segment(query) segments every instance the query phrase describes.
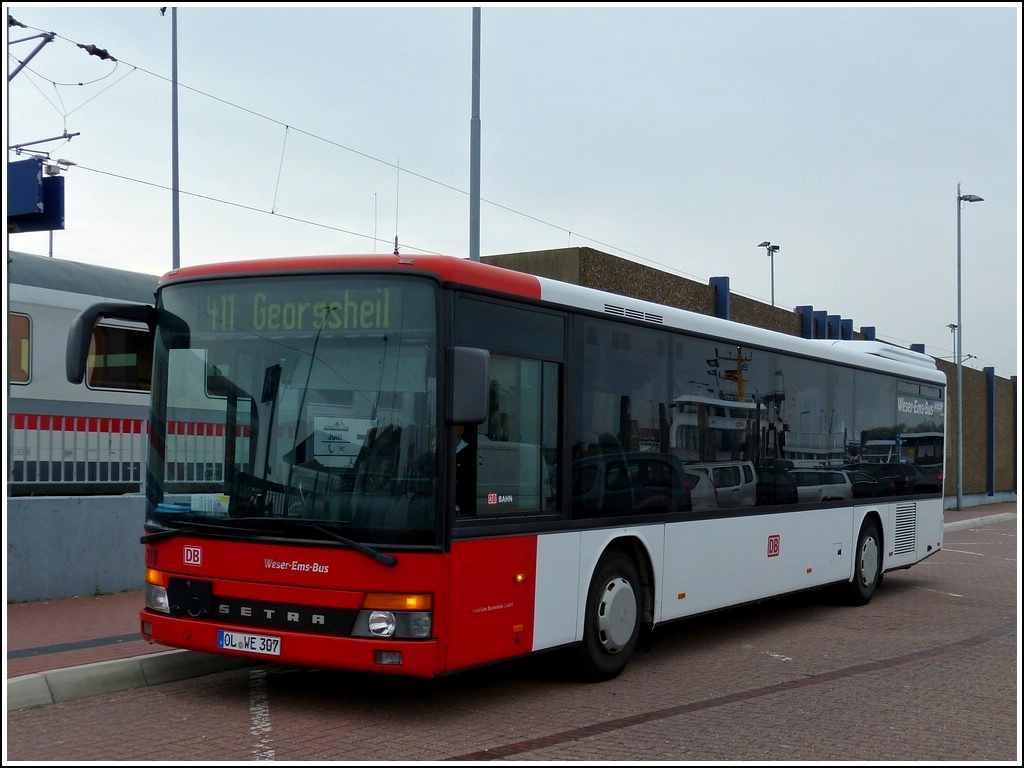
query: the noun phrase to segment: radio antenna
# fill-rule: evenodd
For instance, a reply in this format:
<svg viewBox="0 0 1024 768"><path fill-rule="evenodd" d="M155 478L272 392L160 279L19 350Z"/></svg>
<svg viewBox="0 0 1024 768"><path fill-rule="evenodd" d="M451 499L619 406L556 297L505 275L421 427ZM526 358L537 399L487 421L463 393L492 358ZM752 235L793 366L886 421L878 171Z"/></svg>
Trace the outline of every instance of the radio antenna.
<svg viewBox="0 0 1024 768"><path fill-rule="evenodd" d="M399 255L398 242L398 224L399 202L400 165L400 156L396 164L396 203L395 207L396 211L395 242L394 255Z"/></svg>

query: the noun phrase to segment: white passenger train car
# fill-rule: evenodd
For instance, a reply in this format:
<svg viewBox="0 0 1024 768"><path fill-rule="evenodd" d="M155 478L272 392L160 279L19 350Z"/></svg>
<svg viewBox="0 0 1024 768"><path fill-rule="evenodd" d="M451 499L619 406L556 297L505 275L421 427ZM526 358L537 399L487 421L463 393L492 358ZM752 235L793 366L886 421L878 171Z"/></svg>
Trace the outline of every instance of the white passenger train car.
<svg viewBox="0 0 1024 768"><path fill-rule="evenodd" d="M7 488L8 496L129 493L140 492L146 452L146 420L149 412L151 343L146 326L105 320L95 337L86 380L77 386L66 379L65 352L70 324L83 308L104 301L152 304L159 276L10 251L7 260L8 291Z"/></svg>

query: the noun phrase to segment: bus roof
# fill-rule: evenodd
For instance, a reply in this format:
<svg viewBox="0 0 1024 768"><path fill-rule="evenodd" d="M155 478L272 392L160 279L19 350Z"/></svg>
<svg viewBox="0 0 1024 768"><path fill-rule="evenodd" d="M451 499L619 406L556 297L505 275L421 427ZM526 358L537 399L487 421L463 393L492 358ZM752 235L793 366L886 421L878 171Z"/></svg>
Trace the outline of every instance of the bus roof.
<svg viewBox="0 0 1024 768"><path fill-rule="evenodd" d="M628 319L663 327L681 329L725 343L757 347L914 377L945 385L945 374L936 367L934 359L925 354L875 341L820 339L807 339L673 307L459 257L440 255L361 254L345 255L302 256L222 262L180 268L167 273L160 280L161 287L183 281L263 274L293 274L353 271L378 272L410 272L432 277L444 284L462 286L589 311L621 319Z"/></svg>
<svg viewBox="0 0 1024 768"><path fill-rule="evenodd" d="M379 254L349 255L299 256L214 263L180 268L167 273L160 280L161 287L178 281L220 277L271 274L329 273L355 270L368 272L385 270L406 271L434 276L444 282L476 287L526 298L541 299L539 278L525 273L453 256L435 255L412 256Z"/></svg>

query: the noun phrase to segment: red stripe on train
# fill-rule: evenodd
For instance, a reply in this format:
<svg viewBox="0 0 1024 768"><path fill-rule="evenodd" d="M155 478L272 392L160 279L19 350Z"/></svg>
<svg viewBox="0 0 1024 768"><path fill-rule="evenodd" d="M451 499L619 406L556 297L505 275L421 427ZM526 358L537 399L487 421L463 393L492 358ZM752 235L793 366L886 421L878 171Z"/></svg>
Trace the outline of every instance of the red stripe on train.
<svg viewBox="0 0 1024 768"><path fill-rule="evenodd" d="M86 432L143 434L146 430L146 421L142 419L123 419L103 417L65 416L38 414L12 414L12 428L39 431L69 431Z"/></svg>
<svg viewBox="0 0 1024 768"><path fill-rule="evenodd" d="M225 433L225 428L223 424L208 422L194 422L172 421L167 424L167 434L203 437L223 437ZM249 426L240 425L235 428L235 437L250 437L250 430Z"/></svg>
<svg viewBox="0 0 1024 768"><path fill-rule="evenodd" d="M143 419L120 419L108 417L65 416L42 414L12 414L11 425L14 429L38 431L52 431L137 434L145 434L147 430L147 422ZM173 421L168 423L167 434L206 437L224 437L224 425L204 422L191 422ZM237 426L236 437L250 437L250 429L246 426Z"/></svg>

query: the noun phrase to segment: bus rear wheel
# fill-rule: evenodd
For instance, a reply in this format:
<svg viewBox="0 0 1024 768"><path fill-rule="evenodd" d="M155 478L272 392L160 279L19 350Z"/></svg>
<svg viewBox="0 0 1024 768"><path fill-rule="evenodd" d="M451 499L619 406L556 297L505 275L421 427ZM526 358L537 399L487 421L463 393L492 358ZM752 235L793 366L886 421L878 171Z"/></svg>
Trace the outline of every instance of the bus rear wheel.
<svg viewBox="0 0 1024 768"><path fill-rule="evenodd" d="M845 585L845 598L850 605L865 605L871 600L881 581L881 544L877 524L871 520L865 520L859 533L855 555L853 580Z"/></svg>
<svg viewBox="0 0 1024 768"><path fill-rule="evenodd" d="M606 681L619 675L627 665L637 645L640 631L641 603L642 598L638 569L633 560L621 551L612 551L603 557L595 570L588 592L583 639L580 651L581 670L585 679L595 682Z"/></svg>

